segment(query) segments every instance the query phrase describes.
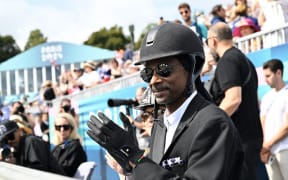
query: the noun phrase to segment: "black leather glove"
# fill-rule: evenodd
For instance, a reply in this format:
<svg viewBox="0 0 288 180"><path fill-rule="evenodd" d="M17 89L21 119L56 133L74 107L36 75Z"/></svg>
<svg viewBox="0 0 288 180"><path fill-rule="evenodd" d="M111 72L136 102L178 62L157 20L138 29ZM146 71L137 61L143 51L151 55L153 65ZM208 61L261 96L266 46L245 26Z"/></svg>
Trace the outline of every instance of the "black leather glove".
<svg viewBox="0 0 288 180"><path fill-rule="evenodd" d="M139 149L137 141L135 143L135 135L134 135L132 126L127 124L130 124L129 119L122 113L120 113L120 117L124 125L128 125L128 131L126 131L112 121L101 112L96 115L90 115L90 120L86 123L90 129L86 132L91 138L108 151L109 153L121 166L123 168L124 174L129 174L132 170L131 166L129 165L129 161L133 163L133 164L137 164L137 160L141 158L145 151Z"/></svg>

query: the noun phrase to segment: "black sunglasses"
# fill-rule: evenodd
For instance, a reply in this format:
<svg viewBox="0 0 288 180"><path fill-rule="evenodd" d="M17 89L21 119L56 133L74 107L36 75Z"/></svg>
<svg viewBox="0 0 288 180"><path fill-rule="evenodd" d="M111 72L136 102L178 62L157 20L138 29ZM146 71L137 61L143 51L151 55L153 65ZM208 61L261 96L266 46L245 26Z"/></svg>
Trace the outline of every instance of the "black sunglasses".
<svg viewBox="0 0 288 180"><path fill-rule="evenodd" d="M148 117L153 116L154 112L154 111L150 112L143 112L141 115L142 118L145 119L150 118Z"/></svg>
<svg viewBox="0 0 288 180"><path fill-rule="evenodd" d="M70 130L72 128L71 125L65 124L67 125L55 125L55 129L58 131L62 130L61 129L62 126L64 130L65 131Z"/></svg>
<svg viewBox="0 0 288 180"><path fill-rule="evenodd" d="M170 76L170 75L172 72L172 68L167 64L161 63L163 64L158 64L154 69L150 68L147 67L142 70L141 69L140 76L142 79L144 81L148 83L149 83L153 76L154 72L155 69L156 74L162 77L166 77Z"/></svg>

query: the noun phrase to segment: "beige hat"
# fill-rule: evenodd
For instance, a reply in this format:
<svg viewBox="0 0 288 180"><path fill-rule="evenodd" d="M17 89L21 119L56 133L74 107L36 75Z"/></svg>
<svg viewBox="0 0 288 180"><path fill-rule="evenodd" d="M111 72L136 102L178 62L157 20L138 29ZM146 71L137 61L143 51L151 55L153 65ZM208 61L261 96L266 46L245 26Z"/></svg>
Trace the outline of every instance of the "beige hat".
<svg viewBox="0 0 288 180"><path fill-rule="evenodd" d="M89 67L94 70L96 69L96 64L92 61L88 61L83 64L84 69L85 67Z"/></svg>
<svg viewBox="0 0 288 180"><path fill-rule="evenodd" d="M19 128L25 130L23 131L27 134L32 134L33 132L31 128L30 127L29 123L25 122L21 116L19 115L11 115L9 119L12 121L16 122Z"/></svg>

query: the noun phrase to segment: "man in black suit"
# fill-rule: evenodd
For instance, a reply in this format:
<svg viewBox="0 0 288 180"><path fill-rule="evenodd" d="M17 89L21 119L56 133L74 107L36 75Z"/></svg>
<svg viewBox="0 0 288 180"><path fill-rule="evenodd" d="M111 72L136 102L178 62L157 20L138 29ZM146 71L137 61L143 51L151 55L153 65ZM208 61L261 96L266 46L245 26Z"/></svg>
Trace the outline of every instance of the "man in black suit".
<svg viewBox="0 0 288 180"><path fill-rule="evenodd" d="M145 67L140 73L142 79L149 84L155 97L157 103L166 106L165 112L163 118L154 120L152 132L151 152L147 155L139 149L127 132L121 129L102 113L91 117L88 123L89 128L88 135L108 151L113 158L121 165L122 169L116 168L119 172L130 173L132 178L139 179L190 179L225 180L237 180L242 167L242 161L243 155L239 135L231 120L225 112L209 101L204 98L202 94L206 95L199 78L199 74L204 62L204 54L202 45L195 33L185 26L173 23L167 23L156 27L149 31L144 38L140 50L140 61L135 64L143 64ZM120 114L120 119L125 120Z"/></svg>

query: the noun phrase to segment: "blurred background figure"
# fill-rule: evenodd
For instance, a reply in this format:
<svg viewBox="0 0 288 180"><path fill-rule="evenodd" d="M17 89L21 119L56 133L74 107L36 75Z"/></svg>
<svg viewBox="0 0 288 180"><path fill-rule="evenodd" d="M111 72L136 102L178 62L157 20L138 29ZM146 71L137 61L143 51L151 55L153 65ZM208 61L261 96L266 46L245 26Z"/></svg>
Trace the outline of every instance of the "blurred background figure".
<svg viewBox="0 0 288 180"><path fill-rule="evenodd" d="M22 128L19 128L16 122L8 120L0 122L0 138L1 146L7 152L1 154L1 159L7 162L26 167L40 170L59 174L64 175L64 171L58 164L56 160L50 152L50 148L48 143L44 141L40 138L33 135L28 135L24 132Z"/></svg>
<svg viewBox="0 0 288 180"><path fill-rule="evenodd" d="M223 4L218 4L216 5L215 5L212 9L211 13L213 17L210 22L211 27L212 26L217 23L219 22L223 22L226 23L226 12L222 5Z"/></svg>
<svg viewBox="0 0 288 180"><path fill-rule="evenodd" d="M32 129L34 126L34 121L31 119L29 117L26 113L25 110L25 108L22 102L18 101L13 101L15 102L12 102L10 111L10 115L9 119L13 120L19 123L21 123L27 127L25 132L29 133L27 134L33 134L27 129Z"/></svg>
<svg viewBox="0 0 288 180"><path fill-rule="evenodd" d="M148 87L144 92L142 96L141 101L139 105L134 108L140 110L141 110L141 116L142 120L144 123L143 130L144 130L141 135L144 136L151 136L151 132L153 125L154 120L158 120L159 118L163 116L165 108L164 106L157 104L156 103L154 95L150 87Z"/></svg>
<svg viewBox="0 0 288 180"><path fill-rule="evenodd" d="M259 27L259 26L257 18L254 17L249 14L249 7L247 3L247 0L235 0L234 6L233 6L231 11L232 11L230 18L228 22L230 23L230 27L232 28L232 31L234 31L234 27L235 29L237 23L243 18L248 18L252 20L252 21L254 25ZM257 28L259 29L261 28Z"/></svg>
<svg viewBox="0 0 288 180"><path fill-rule="evenodd" d="M110 79L113 80L111 79L116 79L122 77L123 73L122 75L122 68L118 61L114 58L110 61L110 68L111 72Z"/></svg>
<svg viewBox="0 0 288 180"><path fill-rule="evenodd" d="M41 91L40 89L41 98L45 101L50 101L55 99L56 98L56 94L57 94L56 90L51 80L47 80L42 84Z"/></svg>
<svg viewBox="0 0 288 180"><path fill-rule="evenodd" d="M236 37L240 38L238 37L243 37L254 33L259 31L260 29L260 27L255 24L250 18L242 17L244 18L242 18L235 24L235 28L233 30L233 35L234 39Z"/></svg>
<svg viewBox="0 0 288 180"><path fill-rule="evenodd" d="M54 156L59 164L63 169L64 170L66 175L72 177L74 176L80 164L87 161L87 158L86 153L83 148L81 143L82 143L80 136L77 131L77 127L75 121L75 120L71 114L67 113L60 113L55 117L54 121L54 125L53 130L54 132L54 136L52 140L53 145L55 146L52 151L53 156Z"/></svg>
<svg viewBox="0 0 288 180"><path fill-rule="evenodd" d="M233 30L233 41L235 41L240 38L243 37L253 34L259 31L260 31L260 27L255 24L251 19L251 18L242 17L235 25L235 26ZM249 52L258 48L256 47L262 47L262 42L260 39L259 41L255 38L253 39L252 39L246 44L241 47L241 50L245 52ZM247 46L249 47L246 47Z"/></svg>
<svg viewBox="0 0 288 180"><path fill-rule="evenodd" d="M139 67L134 65L132 61L133 60L127 60L123 65L123 72L124 76L127 75L133 74L137 72L139 72L140 68L139 70Z"/></svg>
<svg viewBox="0 0 288 180"><path fill-rule="evenodd" d="M83 76L84 72L84 69L80 68L75 68L73 71L72 75L73 77L73 85L79 88L80 91L83 90L83 85L76 85L78 84L74 85L75 80L77 82L78 79L82 76Z"/></svg>
<svg viewBox="0 0 288 180"><path fill-rule="evenodd" d="M202 32L201 28L197 23L192 21L190 5L187 3L182 3L178 6L178 10L184 22L184 25L188 27L198 36L202 43L204 37L204 33Z"/></svg>
<svg viewBox="0 0 288 180"><path fill-rule="evenodd" d="M85 89L97 86L99 84L102 82L100 75L96 70L97 69L97 65L92 61L86 61L83 65L84 70L84 74L78 79L77 84L78 86L82 86L84 90Z"/></svg>
<svg viewBox="0 0 288 180"><path fill-rule="evenodd" d="M276 25L278 26L283 25L288 22L288 1L286 0L268 0L265 4L261 9L258 18L259 23L261 26L261 30L265 31L273 29ZM278 32L271 33L266 36L264 36L263 42L263 46L264 48L268 47L272 47L278 45L281 39L284 39L284 42L281 43L287 43L288 41L288 30L287 28L280 33Z"/></svg>
<svg viewBox="0 0 288 180"><path fill-rule="evenodd" d="M58 112L61 113L67 113L71 115L72 115L75 120L76 126L78 130L79 124L79 116L75 109L74 104L72 106L72 102L71 99L67 98L63 98L60 103L59 110Z"/></svg>

